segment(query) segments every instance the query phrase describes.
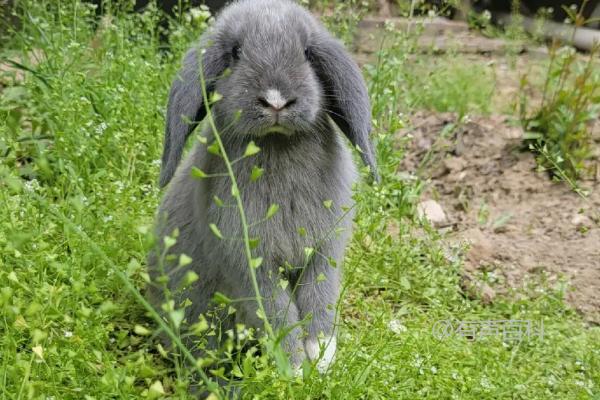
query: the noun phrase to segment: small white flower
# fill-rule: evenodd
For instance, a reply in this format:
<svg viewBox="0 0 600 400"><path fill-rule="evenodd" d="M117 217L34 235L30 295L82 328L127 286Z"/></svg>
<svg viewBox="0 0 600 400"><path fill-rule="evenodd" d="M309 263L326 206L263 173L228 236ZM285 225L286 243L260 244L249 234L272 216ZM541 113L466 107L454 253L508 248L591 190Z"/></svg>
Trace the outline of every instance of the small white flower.
<svg viewBox="0 0 600 400"><path fill-rule="evenodd" d="M199 19L203 16L203 11L198 8L191 8L189 11L189 12L191 19L191 20L195 21Z"/></svg>
<svg viewBox="0 0 600 400"><path fill-rule="evenodd" d="M27 181L24 184L26 190L31 192L35 192L40 187L39 182L35 179L31 179L33 180Z"/></svg>
<svg viewBox="0 0 600 400"><path fill-rule="evenodd" d="M394 333L397 334L401 334L407 331L407 327L402 324L399 320L393 319L395 320L391 320L388 324L388 328Z"/></svg>
<svg viewBox="0 0 600 400"><path fill-rule="evenodd" d="M416 354L413 361L412 366L416 368L420 368L424 361L419 354Z"/></svg>
<svg viewBox="0 0 600 400"><path fill-rule="evenodd" d="M67 338L71 338L73 336L73 332L69 331L65 331L64 334L65 337Z"/></svg>
<svg viewBox="0 0 600 400"><path fill-rule="evenodd" d="M487 389L489 389L493 387L489 380L486 376L485 376L481 378L480 383L481 387Z"/></svg>
<svg viewBox="0 0 600 400"><path fill-rule="evenodd" d="M98 135L102 135L107 128L108 126L105 122L101 122L96 128L96 132Z"/></svg>

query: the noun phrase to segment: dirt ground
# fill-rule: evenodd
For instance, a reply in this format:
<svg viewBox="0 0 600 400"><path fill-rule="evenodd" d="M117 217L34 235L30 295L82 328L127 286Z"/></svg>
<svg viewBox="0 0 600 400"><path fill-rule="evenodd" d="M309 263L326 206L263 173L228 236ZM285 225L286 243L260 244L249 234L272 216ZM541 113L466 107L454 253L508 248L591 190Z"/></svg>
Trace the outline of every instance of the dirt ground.
<svg viewBox="0 0 600 400"><path fill-rule="evenodd" d="M499 295L508 293L508 289L532 285L530 290L542 290L543 281L550 286L567 283L566 299L590 324L600 324L600 176L598 170L595 177L580 183L590 193L585 200L564 183L553 182L547 173L536 171L535 157L521 149L523 131L501 114L508 113L520 90L520 79L525 74L534 81L543 78L545 71L542 61L548 56L547 50L539 45L509 44L501 40L488 38L469 30L465 23L436 18L426 22L419 45L424 57L432 57L432 64L439 53L452 53L464 63L485 63L493 68L496 86L492 99L493 115L488 117L472 116L468 122L459 125L455 114L415 111L407 128L398 133L399 138L411 134L406 156L399 168L399 174L417 174L429 182L422 201L434 200L442 209L432 210L446 215L437 224L439 229L445 232L449 247L466 246L463 287L468 294L489 302ZM368 63L382 42L384 18L373 17L360 23L356 42L357 60ZM600 172L600 120L593 127L596 145L595 161ZM407 20L391 18L397 29L407 29ZM533 91L527 93L531 103L537 103L541 94ZM482 281L482 272L487 274L488 284Z"/></svg>
<svg viewBox="0 0 600 400"><path fill-rule="evenodd" d="M522 129L512 126L504 116L477 117L453 130L448 129L457 122L455 115L418 112L412 116L412 127L398 134L402 136L412 135L407 156L400 167L401 171L417 172L431 181L423 198L438 201L448 218L439 228L447 230L449 242L469 244L466 256L467 275L475 276L477 271L486 271L496 276L498 285L492 285L494 292L501 292L510 287L518 287L545 271L550 285L563 278L572 286L565 297L590 323L600 323L600 207L600 183L597 179L581 182L590 192L587 199L580 198L567 184L553 182L545 172L536 172L536 163L533 155L520 149ZM600 123L595 128L597 144L600 148Z"/></svg>

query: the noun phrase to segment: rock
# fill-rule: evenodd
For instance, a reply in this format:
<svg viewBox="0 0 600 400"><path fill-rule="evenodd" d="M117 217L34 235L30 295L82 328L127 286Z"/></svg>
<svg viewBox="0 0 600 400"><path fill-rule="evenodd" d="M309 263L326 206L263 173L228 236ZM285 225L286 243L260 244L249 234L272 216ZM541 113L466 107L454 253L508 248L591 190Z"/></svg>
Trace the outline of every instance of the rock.
<svg viewBox="0 0 600 400"><path fill-rule="evenodd" d="M583 214L578 213L571 219L571 223L577 227L588 227L592 225L591 222L590 218Z"/></svg>
<svg viewBox="0 0 600 400"><path fill-rule="evenodd" d="M433 200L427 200L422 202L417 205L417 213L420 218L424 218L428 220L432 225L438 227L444 225L447 221L447 217L443 209L440 204Z"/></svg>
<svg viewBox="0 0 600 400"><path fill-rule="evenodd" d="M466 168L467 164L466 160L462 158L458 157L449 157L443 160L444 165L449 171L454 172L458 172L462 171Z"/></svg>
<svg viewBox="0 0 600 400"><path fill-rule="evenodd" d="M503 132L503 134L506 139L513 140L522 140L523 136L523 130L521 127L513 126L506 126Z"/></svg>

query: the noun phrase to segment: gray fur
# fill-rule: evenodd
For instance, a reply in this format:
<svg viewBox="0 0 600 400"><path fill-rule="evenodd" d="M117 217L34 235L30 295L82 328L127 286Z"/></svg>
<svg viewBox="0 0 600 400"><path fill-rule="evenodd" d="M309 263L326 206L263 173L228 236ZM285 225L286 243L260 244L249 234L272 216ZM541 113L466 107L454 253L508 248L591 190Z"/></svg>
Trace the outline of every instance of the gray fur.
<svg viewBox="0 0 600 400"><path fill-rule="evenodd" d="M370 129L370 107L365 85L358 68L341 46L306 10L287 0L244 0L227 7L201 41L207 48L203 58L203 69L210 89L224 96L210 108L229 157L233 161L242 156L251 139L262 149L257 155L237 161L233 166L248 220L251 238L261 238L253 254L264 258L256 272L269 320L278 328L289 327L304 319L308 321L302 328L297 327L287 335L284 344L294 366L298 366L305 357L303 340L315 340L319 334L332 335L334 328L334 309L339 295L341 266L347 241L350 237L353 212L344 215L345 207L352 207L352 185L358 176L350 152L332 123L330 116L351 141L362 149L362 157L376 176L374 152L368 137ZM215 177L199 180L192 178L190 172L194 165L208 174L221 174L227 171L222 158L208 152L205 145L197 144L175 173L187 137L194 128L177 116L202 117L206 115L196 74L198 49L192 49L185 58L180 77L173 84L169 100L161 185L170 184L159 211L158 222L159 244L177 228L179 232L176 245L169 252L175 255L184 253L194 260L186 269L177 269L173 262L166 264L170 288L175 289L188 269L193 269L201 278L179 295L176 304L189 297L193 304L185 309L189 324L211 309L211 300L216 290L233 299L254 297L242 240L242 228L237 207L218 207L212 199L216 196L233 206L230 177ZM256 315L256 301L248 300L235 303L235 321L259 328L263 325ZM288 103L277 115L264 104L265 92L275 88ZM158 306L164 301L161 289L151 284L147 295ZM150 269L153 280L159 275L159 249L150 256ZM263 177L251 183L250 174L254 165L264 168ZM279 204L279 212L269 220L261 222L271 204ZM277 119L287 133L266 133ZM215 223L225 238L218 239L208 227ZM306 264L305 251L309 247L317 248L315 254ZM212 141L212 131L207 127L201 134ZM239 60L232 57L233 46L239 46ZM282 290L279 279L287 279L291 284ZM327 257L336 261L337 267L329 265ZM323 204L326 200L333 201L329 209ZM236 120L236 110L243 111Z"/></svg>

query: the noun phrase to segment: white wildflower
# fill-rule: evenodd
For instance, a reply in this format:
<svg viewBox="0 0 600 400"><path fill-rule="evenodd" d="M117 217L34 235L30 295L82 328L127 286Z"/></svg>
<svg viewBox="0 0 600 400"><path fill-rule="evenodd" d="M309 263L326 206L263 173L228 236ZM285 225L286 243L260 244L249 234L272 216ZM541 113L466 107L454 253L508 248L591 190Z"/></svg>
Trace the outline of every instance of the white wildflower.
<svg viewBox="0 0 600 400"><path fill-rule="evenodd" d="M101 135L102 135L107 128L108 126L105 122L101 122L96 128L96 134Z"/></svg>
<svg viewBox="0 0 600 400"><path fill-rule="evenodd" d="M27 181L24 184L24 186L27 191L34 192L38 189L40 188L39 182L35 179L31 179L33 180Z"/></svg>
<svg viewBox="0 0 600 400"><path fill-rule="evenodd" d="M392 320L388 323L388 327L393 333L397 334L401 334L407 331L407 327L402 324L399 320L395 319L393 320Z"/></svg>

